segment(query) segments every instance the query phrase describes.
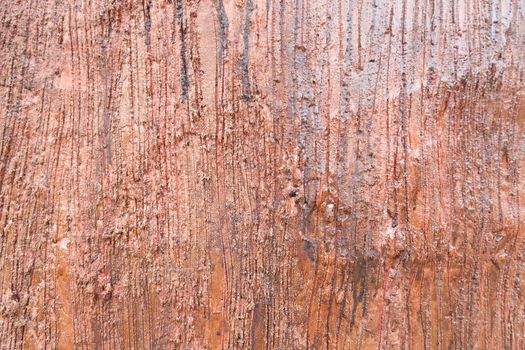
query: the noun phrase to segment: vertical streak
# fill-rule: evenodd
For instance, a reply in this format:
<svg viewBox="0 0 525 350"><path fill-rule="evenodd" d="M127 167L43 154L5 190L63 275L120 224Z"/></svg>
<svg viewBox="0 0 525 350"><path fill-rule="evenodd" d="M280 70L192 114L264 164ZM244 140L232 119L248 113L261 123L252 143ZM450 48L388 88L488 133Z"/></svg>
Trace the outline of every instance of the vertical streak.
<svg viewBox="0 0 525 350"><path fill-rule="evenodd" d="M181 87L182 91L181 96L183 101L186 101L188 97L188 90L189 86L188 75L187 61L186 52L186 29L184 23L183 0L177 0L176 5L176 13L177 23L179 27L180 38L181 42L180 41L181 71L180 70Z"/></svg>
<svg viewBox="0 0 525 350"><path fill-rule="evenodd" d="M254 7L253 4L253 0L247 0L246 8L245 27L244 26L243 41L244 45L241 64L242 88L243 93L242 97L245 102L248 102L250 99L250 89L249 66L249 40L251 24L251 18Z"/></svg>

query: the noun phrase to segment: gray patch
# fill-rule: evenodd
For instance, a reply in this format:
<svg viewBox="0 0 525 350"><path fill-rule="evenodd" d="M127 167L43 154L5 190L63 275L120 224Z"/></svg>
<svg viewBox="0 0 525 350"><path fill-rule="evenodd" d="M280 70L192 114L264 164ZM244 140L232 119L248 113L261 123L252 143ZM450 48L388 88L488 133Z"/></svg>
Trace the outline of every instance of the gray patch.
<svg viewBox="0 0 525 350"><path fill-rule="evenodd" d="M344 58L345 79L343 83L343 111L342 116L343 120L348 120L350 112L350 91L349 82L350 72L352 57L352 44L351 40L352 34L352 3L353 2L349 1L349 6L346 19L347 23L346 40L346 48Z"/></svg>
<svg viewBox="0 0 525 350"><path fill-rule="evenodd" d="M315 247L313 243L309 241L304 241L304 248L310 261L313 262L317 261L316 260Z"/></svg>
<svg viewBox="0 0 525 350"><path fill-rule="evenodd" d="M146 5L145 12L145 23L146 41L146 45L149 51L150 48L151 42L151 9L153 1L154 0L149 0L148 4Z"/></svg>
<svg viewBox="0 0 525 350"><path fill-rule="evenodd" d="M188 90L189 86L188 73L186 53L186 46L184 22L184 16L182 0L177 0L176 7L176 17L179 28L181 42L180 46L181 66L181 71L180 73L181 77L182 100L187 100L188 96Z"/></svg>
<svg viewBox="0 0 525 350"><path fill-rule="evenodd" d="M225 12L223 0L218 0L218 10L219 28L219 32L221 44L219 47L219 56L218 54L219 61L219 65L222 67L223 57L228 48L228 42L227 38L229 25L228 18Z"/></svg>
<svg viewBox="0 0 525 350"><path fill-rule="evenodd" d="M249 67L249 38L251 23L251 18L254 8L252 0L248 0L246 8L246 16L245 27L243 37L244 46L242 59L241 64L242 85L243 91L243 100L246 102L250 100L250 90Z"/></svg>

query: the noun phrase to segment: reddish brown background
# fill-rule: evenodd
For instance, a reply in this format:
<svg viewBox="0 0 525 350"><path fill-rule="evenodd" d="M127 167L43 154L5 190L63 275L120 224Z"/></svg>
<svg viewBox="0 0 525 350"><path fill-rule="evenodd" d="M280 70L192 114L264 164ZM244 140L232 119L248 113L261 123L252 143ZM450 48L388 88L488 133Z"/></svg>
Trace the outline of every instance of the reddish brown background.
<svg viewBox="0 0 525 350"><path fill-rule="evenodd" d="M122 0L3 0L0 5L0 349L525 349L524 243L525 137L525 2L516 0Z"/></svg>

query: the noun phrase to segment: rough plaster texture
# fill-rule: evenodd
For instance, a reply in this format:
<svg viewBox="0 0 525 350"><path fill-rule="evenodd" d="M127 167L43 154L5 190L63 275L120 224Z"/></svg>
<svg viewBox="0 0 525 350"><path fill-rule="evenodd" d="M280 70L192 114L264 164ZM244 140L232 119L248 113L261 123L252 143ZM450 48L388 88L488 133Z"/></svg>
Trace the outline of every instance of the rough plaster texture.
<svg viewBox="0 0 525 350"><path fill-rule="evenodd" d="M516 0L10 0L0 2L0 349L525 349L525 175L525 2Z"/></svg>

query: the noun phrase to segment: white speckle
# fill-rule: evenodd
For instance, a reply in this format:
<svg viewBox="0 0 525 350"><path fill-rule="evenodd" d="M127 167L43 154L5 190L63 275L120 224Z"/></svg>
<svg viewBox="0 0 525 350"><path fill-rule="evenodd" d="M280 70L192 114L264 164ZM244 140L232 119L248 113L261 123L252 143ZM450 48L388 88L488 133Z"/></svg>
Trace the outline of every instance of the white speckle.
<svg viewBox="0 0 525 350"><path fill-rule="evenodd" d="M58 246L61 250L66 251L68 251L69 239L67 238L63 238L58 242Z"/></svg>

